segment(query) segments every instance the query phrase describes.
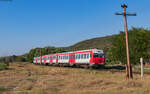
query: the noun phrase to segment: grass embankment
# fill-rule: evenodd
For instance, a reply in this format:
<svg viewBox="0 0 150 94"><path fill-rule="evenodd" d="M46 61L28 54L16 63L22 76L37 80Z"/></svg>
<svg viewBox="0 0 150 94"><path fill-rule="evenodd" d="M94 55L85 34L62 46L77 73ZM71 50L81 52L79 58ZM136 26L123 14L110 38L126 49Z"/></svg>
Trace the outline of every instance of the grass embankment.
<svg viewBox="0 0 150 94"><path fill-rule="evenodd" d="M2 70L7 69L7 65L4 63L0 63L0 70Z"/></svg>
<svg viewBox="0 0 150 94"><path fill-rule="evenodd" d="M146 75L142 80L139 75L134 75L134 79L132 80L126 80L125 77L125 73L121 73L107 72L96 70L83 69L79 68L70 68L43 66L34 65L29 63L25 64L14 63L9 65L9 70L6 70L0 71L0 94L149 94L150 92L150 86L149 88L150 82L150 75Z"/></svg>
<svg viewBox="0 0 150 94"><path fill-rule="evenodd" d="M146 73L150 73L150 68L145 68L142 70ZM134 72L141 72L141 68L139 68L135 67L134 70Z"/></svg>

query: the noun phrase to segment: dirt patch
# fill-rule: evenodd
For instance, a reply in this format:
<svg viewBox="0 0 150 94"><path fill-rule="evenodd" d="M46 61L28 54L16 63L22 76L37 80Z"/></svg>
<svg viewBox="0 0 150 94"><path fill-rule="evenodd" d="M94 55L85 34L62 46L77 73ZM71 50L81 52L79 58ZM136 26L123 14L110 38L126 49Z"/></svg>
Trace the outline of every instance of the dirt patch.
<svg viewBox="0 0 150 94"><path fill-rule="evenodd" d="M89 87L97 85L100 85L105 81L101 80L95 80L90 82L85 86Z"/></svg>
<svg viewBox="0 0 150 94"><path fill-rule="evenodd" d="M128 88L133 88L134 86L134 88L138 87L142 87L142 84L138 82L130 81L132 82L129 82L124 86Z"/></svg>

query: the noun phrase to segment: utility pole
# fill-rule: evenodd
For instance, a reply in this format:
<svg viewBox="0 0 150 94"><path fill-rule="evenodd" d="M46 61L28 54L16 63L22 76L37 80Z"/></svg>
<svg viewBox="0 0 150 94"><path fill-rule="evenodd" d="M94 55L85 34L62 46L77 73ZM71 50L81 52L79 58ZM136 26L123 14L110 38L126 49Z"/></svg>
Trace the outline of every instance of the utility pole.
<svg viewBox="0 0 150 94"><path fill-rule="evenodd" d="M127 5L126 4L122 4L121 6L123 9L123 13L114 13L117 15L123 15L124 17L124 28L125 26L124 30L125 28L125 33L126 45L126 49L127 63L127 68L126 66L127 70L126 68L127 72L127 78L131 79L130 78L132 79L133 77L132 72L132 68L130 64L130 58L129 53L128 40L128 35L127 31L128 33L127 24L127 16L136 16L136 14L135 13L131 14L127 13L126 11Z"/></svg>

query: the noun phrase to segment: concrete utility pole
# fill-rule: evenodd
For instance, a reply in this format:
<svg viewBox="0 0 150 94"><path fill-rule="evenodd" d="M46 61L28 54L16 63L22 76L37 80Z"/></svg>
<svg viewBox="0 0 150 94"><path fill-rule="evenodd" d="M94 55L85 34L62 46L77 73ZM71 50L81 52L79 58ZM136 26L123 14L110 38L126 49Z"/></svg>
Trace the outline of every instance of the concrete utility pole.
<svg viewBox="0 0 150 94"><path fill-rule="evenodd" d="M140 60L141 64L141 77L144 77L144 73L143 66L143 58L141 56Z"/></svg>
<svg viewBox="0 0 150 94"><path fill-rule="evenodd" d="M132 14L126 13L126 11L127 5L123 4L121 6L123 9L123 13L114 13L117 15L123 15L124 16L124 20L125 34L126 44L126 48L127 62L127 78L133 78L131 65L130 64L130 58L129 53L128 40L128 35L127 31L128 33L127 24L127 16L136 16L135 12L134 14Z"/></svg>

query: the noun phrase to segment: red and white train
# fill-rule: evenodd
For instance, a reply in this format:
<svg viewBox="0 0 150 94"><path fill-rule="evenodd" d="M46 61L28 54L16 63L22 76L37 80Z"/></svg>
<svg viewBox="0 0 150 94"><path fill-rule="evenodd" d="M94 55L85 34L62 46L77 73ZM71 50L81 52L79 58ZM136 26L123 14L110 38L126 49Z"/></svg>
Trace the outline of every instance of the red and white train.
<svg viewBox="0 0 150 94"><path fill-rule="evenodd" d="M77 65L82 65L95 66L104 65L105 61L105 58L103 50L94 49L91 49L87 50L75 51L62 53L54 54L45 55L41 57L34 57L33 63L36 64L44 64L48 65L52 64L53 66L53 64L58 65L66 64L70 66Z"/></svg>

